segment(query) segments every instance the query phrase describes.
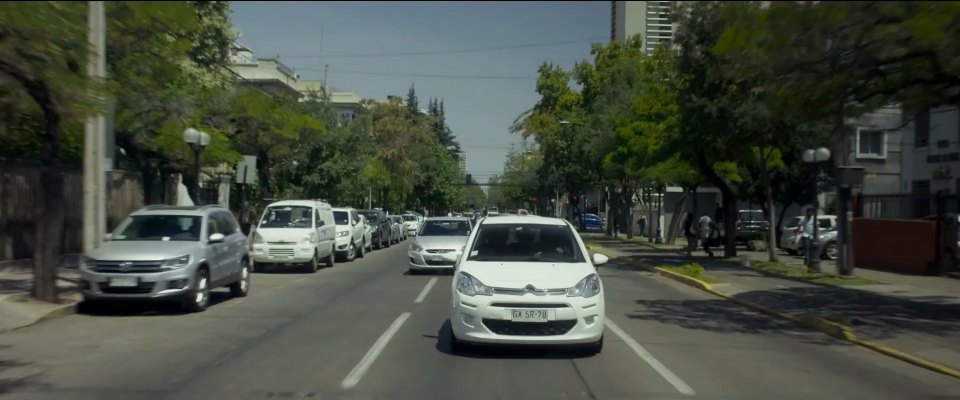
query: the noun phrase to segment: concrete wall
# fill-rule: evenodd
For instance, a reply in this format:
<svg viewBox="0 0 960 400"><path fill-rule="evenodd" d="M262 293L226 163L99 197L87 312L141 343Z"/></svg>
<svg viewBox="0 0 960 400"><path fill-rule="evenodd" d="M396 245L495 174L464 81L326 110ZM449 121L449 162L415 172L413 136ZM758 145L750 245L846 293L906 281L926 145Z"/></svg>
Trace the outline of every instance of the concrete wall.
<svg viewBox="0 0 960 400"><path fill-rule="evenodd" d="M900 193L900 188L902 165L902 148L901 144L903 128L903 117L899 107L884 107L874 112L866 114L855 120L848 121L854 132L850 139L849 153L847 157L848 165L860 166L866 168L862 190L863 194L893 194ZM884 134L884 150L882 155L865 154L859 152L861 133L870 130L882 130Z"/></svg>
<svg viewBox="0 0 960 400"><path fill-rule="evenodd" d="M916 220L864 219L854 219L852 226L852 242L856 267L914 274L928 274L929 266L935 259L936 222L932 221Z"/></svg>

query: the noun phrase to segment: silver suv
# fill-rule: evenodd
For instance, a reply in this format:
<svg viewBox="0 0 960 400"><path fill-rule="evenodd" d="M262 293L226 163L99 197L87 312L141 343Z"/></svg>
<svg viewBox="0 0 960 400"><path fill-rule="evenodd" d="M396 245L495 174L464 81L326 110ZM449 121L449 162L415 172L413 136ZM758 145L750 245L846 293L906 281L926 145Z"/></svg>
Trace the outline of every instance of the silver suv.
<svg viewBox="0 0 960 400"><path fill-rule="evenodd" d="M117 300L178 300L186 310L197 312L205 310L209 303L210 289L228 285L233 296L242 297L248 294L250 281L247 238L241 231L233 215L222 207L216 206L185 207L152 205L132 213L123 220L100 247L86 254L81 263L81 288L85 301Z"/></svg>

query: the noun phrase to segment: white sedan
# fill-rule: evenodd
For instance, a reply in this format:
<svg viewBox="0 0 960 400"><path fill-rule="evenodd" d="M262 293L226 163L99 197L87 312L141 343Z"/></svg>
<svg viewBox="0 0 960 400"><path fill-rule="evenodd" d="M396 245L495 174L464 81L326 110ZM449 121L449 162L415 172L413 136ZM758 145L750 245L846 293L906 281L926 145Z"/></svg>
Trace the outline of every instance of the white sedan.
<svg viewBox="0 0 960 400"><path fill-rule="evenodd" d="M595 254L591 257L575 229L565 220L535 216L507 216L483 219L470 236L462 256L447 255L455 264L456 273L452 284L451 345L455 352L472 343L499 344L584 345L594 354L602 350L605 318L603 286L595 268L609 261L605 255Z"/></svg>

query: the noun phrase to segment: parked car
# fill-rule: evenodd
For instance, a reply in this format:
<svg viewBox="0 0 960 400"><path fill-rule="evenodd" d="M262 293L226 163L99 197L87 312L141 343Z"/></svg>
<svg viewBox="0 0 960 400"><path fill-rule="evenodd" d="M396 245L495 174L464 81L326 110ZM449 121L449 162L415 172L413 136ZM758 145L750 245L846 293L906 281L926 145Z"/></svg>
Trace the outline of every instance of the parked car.
<svg viewBox="0 0 960 400"><path fill-rule="evenodd" d="M525 209L519 209L517 214L521 216L523 216L530 215L529 211Z"/></svg>
<svg viewBox="0 0 960 400"><path fill-rule="evenodd" d="M536 216L505 216L482 220L468 240L463 255L444 254L444 259L453 263L456 272L451 287L452 296L449 334L452 349L457 352L467 345L477 343L500 344L573 345L586 347L594 354L602 351L605 313L603 284L595 269L609 260L602 254L590 254L573 226L562 219Z"/></svg>
<svg viewBox="0 0 960 400"><path fill-rule="evenodd" d="M304 265L308 272L316 272L321 262L328 267L333 267L335 260L335 240L336 230L332 208L329 204L314 200L287 200L270 204L265 208L254 234L253 249L254 271L262 271L265 265Z"/></svg>
<svg viewBox="0 0 960 400"><path fill-rule="evenodd" d="M603 222L602 218L595 214L584 214L583 217L584 225L586 230L596 230L603 231Z"/></svg>
<svg viewBox="0 0 960 400"><path fill-rule="evenodd" d="M384 212L380 210L362 210L358 212L366 217L372 229L372 241L376 249L380 249L390 247L393 241L392 238L393 234L392 223L386 216Z"/></svg>
<svg viewBox="0 0 960 400"><path fill-rule="evenodd" d="M364 257L366 251L372 243L371 237L367 230L367 224L365 218L360 215L355 209L348 207L343 208L334 208L333 211L336 228L336 256L346 261L351 261L358 257Z"/></svg>
<svg viewBox="0 0 960 400"><path fill-rule="evenodd" d="M408 250L408 269L411 274L429 270L449 270L453 269L453 263L441 257L447 253L460 254L472 229L472 223L469 218L461 217L432 217L427 218Z"/></svg>
<svg viewBox="0 0 960 400"><path fill-rule="evenodd" d="M797 232L801 222L805 218L802 216L797 216L792 218L783 225L781 233L780 243L779 247L791 255L797 255L799 251L797 247L798 243L797 236ZM819 229L823 230L836 229L837 225L837 216L833 215L817 215L818 221Z"/></svg>
<svg viewBox="0 0 960 400"><path fill-rule="evenodd" d="M758 240L769 230L769 223L763 210L739 210L737 214L736 229L736 241L743 242L754 240Z"/></svg>
<svg viewBox="0 0 960 400"><path fill-rule="evenodd" d="M407 239L407 231L405 227L404 221L402 217L398 215L390 215L388 217L392 224L392 228L394 232L395 238L395 242L398 243Z"/></svg>
<svg viewBox="0 0 960 400"><path fill-rule="evenodd" d="M499 211L497 207L488 207L486 210L486 216L495 216L499 215Z"/></svg>
<svg viewBox="0 0 960 400"><path fill-rule="evenodd" d="M177 301L187 310L197 312L205 310L209 306L210 290L222 286L229 286L232 296L241 297L248 295L250 284L250 267L247 241L232 213L218 206L196 206L186 207L154 205L145 207L126 216L101 246L85 254L80 263L80 286L84 299L89 302L131 300Z"/></svg>

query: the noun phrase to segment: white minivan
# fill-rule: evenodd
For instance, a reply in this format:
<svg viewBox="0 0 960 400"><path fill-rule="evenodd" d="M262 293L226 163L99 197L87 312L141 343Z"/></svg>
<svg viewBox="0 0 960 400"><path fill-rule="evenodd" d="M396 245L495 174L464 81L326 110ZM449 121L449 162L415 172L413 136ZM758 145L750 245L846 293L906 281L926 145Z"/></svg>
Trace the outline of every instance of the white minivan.
<svg viewBox="0 0 960 400"><path fill-rule="evenodd" d="M286 265L306 265L307 271L316 272L322 262L328 267L333 267L335 260L335 243L336 227L331 206L325 202L313 200L286 200L273 203L266 207L254 234L252 255L255 271L262 271L265 264Z"/></svg>

